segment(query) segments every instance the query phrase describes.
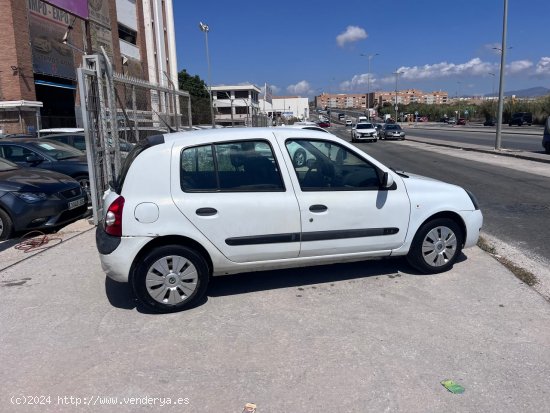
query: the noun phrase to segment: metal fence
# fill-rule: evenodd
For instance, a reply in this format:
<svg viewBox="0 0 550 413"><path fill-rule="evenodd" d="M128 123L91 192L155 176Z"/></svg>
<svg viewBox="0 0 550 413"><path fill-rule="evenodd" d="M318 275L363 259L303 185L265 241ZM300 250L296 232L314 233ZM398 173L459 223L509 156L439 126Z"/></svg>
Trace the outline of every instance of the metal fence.
<svg viewBox="0 0 550 413"><path fill-rule="evenodd" d="M191 103L189 93L177 90L168 78L169 88L156 84L114 73L107 56L103 55L88 55L83 57L83 67L78 69L78 81L83 127L85 132L87 157L89 169L89 193L92 203L94 224L97 225L103 215L101 202L103 193L119 174L123 160L131 147L141 139L150 135L173 132L191 127Z"/></svg>

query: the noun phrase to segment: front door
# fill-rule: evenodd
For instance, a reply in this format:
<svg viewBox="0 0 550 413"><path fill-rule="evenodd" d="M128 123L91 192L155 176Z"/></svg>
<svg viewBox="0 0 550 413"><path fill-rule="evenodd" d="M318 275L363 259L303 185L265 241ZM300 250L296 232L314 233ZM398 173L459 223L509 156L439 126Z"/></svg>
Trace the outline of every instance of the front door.
<svg viewBox="0 0 550 413"><path fill-rule="evenodd" d="M381 188L381 170L375 165L344 146L331 141L300 139L287 139L285 144L291 160L293 152L302 149L308 154L305 166L294 166L297 196L300 207L302 229L300 257L324 255L375 252L388 252L403 245L407 231L410 213L410 202L403 184L399 179L393 187L387 189Z"/></svg>

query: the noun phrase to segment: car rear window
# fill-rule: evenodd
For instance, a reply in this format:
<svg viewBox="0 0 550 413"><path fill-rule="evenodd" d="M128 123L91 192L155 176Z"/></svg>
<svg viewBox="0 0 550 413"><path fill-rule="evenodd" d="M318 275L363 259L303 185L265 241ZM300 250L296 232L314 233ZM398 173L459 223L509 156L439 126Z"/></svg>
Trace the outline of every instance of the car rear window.
<svg viewBox="0 0 550 413"><path fill-rule="evenodd" d="M224 192L247 191L284 191L285 189L279 169L270 144L265 141L259 140L257 141L237 141L211 144L187 148L182 151L181 158L181 189L186 192Z"/></svg>
<svg viewBox="0 0 550 413"><path fill-rule="evenodd" d="M117 194L120 194L122 190L124 182L131 165L134 161L142 152L151 147L160 144L164 143L164 135L154 135L149 137L148 137L141 140L136 144L128 154L124 161L120 174L111 185Z"/></svg>

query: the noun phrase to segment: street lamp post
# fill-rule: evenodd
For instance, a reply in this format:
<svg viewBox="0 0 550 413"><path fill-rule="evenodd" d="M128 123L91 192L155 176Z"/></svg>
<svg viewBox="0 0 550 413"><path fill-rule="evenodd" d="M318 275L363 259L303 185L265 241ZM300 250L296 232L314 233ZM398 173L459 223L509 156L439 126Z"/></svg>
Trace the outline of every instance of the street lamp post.
<svg viewBox="0 0 550 413"><path fill-rule="evenodd" d="M398 82L398 76L403 73L396 70L397 71L392 74L394 74L396 79L395 82L395 119L396 123L398 119L398 113L397 115L398 109L398 94L397 96L398 90L398 86L397 88Z"/></svg>
<svg viewBox="0 0 550 413"><path fill-rule="evenodd" d="M212 99L211 80L211 75L210 62L208 44L208 38L209 26L203 23L204 22L199 22L199 27L201 31L205 33L206 56L207 57L208 73L209 94L209 98L211 115L212 128L215 128L215 123L213 105Z"/></svg>
<svg viewBox="0 0 550 413"><path fill-rule="evenodd" d="M456 122L457 126L458 124L459 118L461 117L460 104L460 88L461 82L459 81L457 81L457 96L458 108L458 112Z"/></svg>
<svg viewBox="0 0 550 413"><path fill-rule="evenodd" d="M507 27L508 5L508 0L504 0L503 24L502 39L501 57L500 66L499 89L498 111L497 120L496 134L495 141L495 150L501 150L501 139L502 119L503 111L504 89L504 73L505 63L506 47Z"/></svg>
<svg viewBox="0 0 550 413"><path fill-rule="evenodd" d="M370 88L371 68L371 62L372 58L379 55L379 53L374 53L376 54L369 55L361 54L361 56L367 56L368 58L368 64L367 85L367 114L369 121L370 119Z"/></svg>

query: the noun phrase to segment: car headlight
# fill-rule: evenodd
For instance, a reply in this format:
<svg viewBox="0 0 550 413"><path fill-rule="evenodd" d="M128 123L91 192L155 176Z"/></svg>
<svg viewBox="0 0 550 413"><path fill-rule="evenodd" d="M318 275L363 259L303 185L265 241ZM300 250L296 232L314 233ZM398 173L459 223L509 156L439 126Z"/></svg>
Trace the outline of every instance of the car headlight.
<svg viewBox="0 0 550 413"><path fill-rule="evenodd" d="M47 195L45 193L39 192L13 192L14 195L28 203L34 203L43 201L47 199Z"/></svg>

